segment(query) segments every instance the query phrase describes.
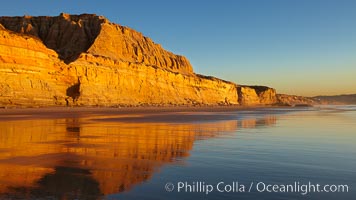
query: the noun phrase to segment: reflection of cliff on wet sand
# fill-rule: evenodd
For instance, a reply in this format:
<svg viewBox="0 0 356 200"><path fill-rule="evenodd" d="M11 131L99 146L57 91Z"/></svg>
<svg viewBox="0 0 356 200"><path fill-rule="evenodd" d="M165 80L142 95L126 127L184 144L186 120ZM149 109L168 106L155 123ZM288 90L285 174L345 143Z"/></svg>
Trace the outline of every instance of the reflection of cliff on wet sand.
<svg viewBox="0 0 356 200"><path fill-rule="evenodd" d="M235 132L240 122L243 126L244 122L230 119L225 121L198 123L188 123L178 124L147 122L133 123L96 121L82 118L67 118L69 119L29 120L0 122L1 131L0 140L0 193L11 195L27 195L27 197L54 196L60 199L72 197L79 197L94 198L101 195L115 193L128 190L137 184L149 179L160 166L184 157L188 156L195 140L215 137L225 132ZM265 120L266 124L270 124L270 120Z"/></svg>
<svg viewBox="0 0 356 200"><path fill-rule="evenodd" d="M12 191L11 197L23 198L24 194L28 194L26 198L39 197L44 197L49 195L57 199L97 199L102 195L100 191L98 182L91 177L91 173L89 170L85 169L66 167L55 167L53 172L44 174L42 177L34 182L33 186L27 187L29 186L12 187L8 188Z"/></svg>
<svg viewBox="0 0 356 200"><path fill-rule="evenodd" d="M277 120L276 116L267 116L265 117L260 119L254 118L247 119L241 120L239 125L243 128L255 128L263 126L268 126L276 124L276 120Z"/></svg>

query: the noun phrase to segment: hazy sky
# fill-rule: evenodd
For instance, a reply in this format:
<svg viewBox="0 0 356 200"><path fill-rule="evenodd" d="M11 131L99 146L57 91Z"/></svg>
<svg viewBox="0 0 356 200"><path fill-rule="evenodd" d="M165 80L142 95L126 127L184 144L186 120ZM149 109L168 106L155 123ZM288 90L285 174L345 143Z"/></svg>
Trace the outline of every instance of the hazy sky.
<svg viewBox="0 0 356 200"><path fill-rule="evenodd" d="M110 21L136 29L160 44L169 51L186 56L191 62L196 73L215 76L242 84L267 85L276 88L277 92L310 96L320 94L356 93L356 0L223 0L219 1L193 0L181 0L177 1L163 0L139 0L131 1L109 0L94 1L74 0L14 0L1 3L0 15L12 16L17 15L58 15L62 12L74 14L87 13L93 13L106 16Z"/></svg>

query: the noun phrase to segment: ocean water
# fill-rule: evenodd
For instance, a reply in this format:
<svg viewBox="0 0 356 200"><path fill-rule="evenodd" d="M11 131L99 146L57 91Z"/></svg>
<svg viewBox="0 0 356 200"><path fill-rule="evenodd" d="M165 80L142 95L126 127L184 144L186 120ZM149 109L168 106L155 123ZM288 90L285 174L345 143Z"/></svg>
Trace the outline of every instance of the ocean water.
<svg viewBox="0 0 356 200"><path fill-rule="evenodd" d="M28 113L2 116L0 123L0 199L230 199L324 199L356 199L356 106L323 106L310 108L263 108L248 110L236 110L220 112L192 112L182 111L130 113L116 113L94 112L63 117L33 116Z"/></svg>

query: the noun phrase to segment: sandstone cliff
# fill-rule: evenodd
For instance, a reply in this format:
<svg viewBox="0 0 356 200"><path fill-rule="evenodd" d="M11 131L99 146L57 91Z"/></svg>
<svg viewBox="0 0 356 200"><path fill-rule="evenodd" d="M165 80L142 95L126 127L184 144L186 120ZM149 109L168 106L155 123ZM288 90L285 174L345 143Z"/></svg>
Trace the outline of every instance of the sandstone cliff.
<svg viewBox="0 0 356 200"><path fill-rule="evenodd" d="M356 104L356 94L343 95L325 96L306 97L294 95L280 94L276 94L278 104L285 105L296 106L307 105L311 106L312 105L352 105Z"/></svg>
<svg viewBox="0 0 356 200"><path fill-rule="evenodd" d="M65 65L58 59L58 55L53 50L49 49L38 39L30 36L16 34L5 30L0 30L0 105L35 105L39 104L46 105L51 105L62 104L65 99L65 93L67 86L71 84L75 79L74 77L60 75L59 70Z"/></svg>
<svg viewBox="0 0 356 200"><path fill-rule="evenodd" d="M280 94L278 94L276 95L278 104L282 105L291 106L309 106L317 104L319 104L319 102L315 101L315 99L307 97L300 96L294 95Z"/></svg>
<svg viewBox="0 0 356 200"><path fill-rule="evenodd" d="M270 104L274 104L277 102L276 93L275 89L264 86L237 86L238 94L239 98L238 100L241 105L257 105L262 104L266 105Z"/></svg>
<svg viewBox="0 0 356 200"><path fill-rule="evenodd" d="M257 104L272 104L276 102L275 90L267 87L239 86L233 83L216 78L195 74L190 63L186 58L167 51L137 31L109 22L105 17L87 14L76 15L61 14L57 17L0 17L0 106L42 106L65 105L113 106L124 105L193 105L197 104L214 105L242 104L246 105Z"/></svg>

